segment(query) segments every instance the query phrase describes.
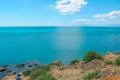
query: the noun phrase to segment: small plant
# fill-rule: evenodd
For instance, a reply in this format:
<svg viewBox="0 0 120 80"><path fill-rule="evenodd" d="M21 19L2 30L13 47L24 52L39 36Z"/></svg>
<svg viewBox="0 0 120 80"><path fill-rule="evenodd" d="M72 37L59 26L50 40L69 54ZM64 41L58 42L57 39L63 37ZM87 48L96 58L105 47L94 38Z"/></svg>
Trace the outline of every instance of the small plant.
<svg viewBox="0 0 120 80"><path fill-rule="evenodd" d="M100 73L100 70L97 70L91 73L87 73L89 74L87 75L82 79L85 80L90 80L94 78L99 78L98 74Z"/></svg>
<svg viewBox="0 0 120 80"><path fill-rule="evenodd" d="M47 73L45 74L43 74L37 77L35 80L56 80L56 78L54 78L51 74Z"/></svg>
<svg viewBox="0 0 120 80"><path fill-rule="evenodd" d="M102 58L101 54L100 56L98 52L91 50L87 52L83 58L83 60L86 64L87 63L95 59L102 59Z"/></svg>
<svg viewBox="0 0 120 80"><path fill-rule="evenodd" d="M103 62L107 64L108 65L113 64L113 62L109 60L104 60Z"/></svg>
<svg viewBox="0 0 120 80"><path fill-rule="evenodd" d="M116 65L119 66L120 66L120 56L116 58Z"/></svg>
<svg viewBox="0 0 120 80"><path fill-rule="evenodd" d="M76 63L79 63L81 61L79 60L71 60L71 63L70 64L72 65Z"/></svg>
<svg viewBox="0 0 120 80"><path fill-rule="evenodd" d="M31 70L25 70L27 71L23 71L22 74L25 76L29 76L31 72Z"/></svg>

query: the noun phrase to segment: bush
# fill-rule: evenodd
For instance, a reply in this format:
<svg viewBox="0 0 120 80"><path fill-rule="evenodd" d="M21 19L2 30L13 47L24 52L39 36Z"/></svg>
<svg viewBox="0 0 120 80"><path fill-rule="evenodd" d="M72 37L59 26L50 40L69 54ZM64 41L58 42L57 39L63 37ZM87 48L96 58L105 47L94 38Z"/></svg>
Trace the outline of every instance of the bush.
<svg viewBox="0 0 120 80"><path fill-rule="evenodd" d="M97 70L91 73L87 73L89 74L87 75L82 79L85 80L90 80L94 78L99 78L98 74L100 73L100 70Z"/></svg>
<svg viewBox="0 0 120 80"><path fill-rule="evenodd" d="M37 77L35 80L56 80L56 78L54 78L51 74L47 73L45 74L43 74Z"/></svg>
<svg viewBox="0 0 120 80"><path fill-rule="evenodd" d="M120 66L120 56L116 58L116 65Z"/></svg>
<svg viewBox="0 0 120 80"><path fill-rule="evenodd" d="M46 73L44 70L40 69L36 70L33 70L30 75L30 80L34 80L35 79L39 76Z"/></svg>
<svg viewBox="0 0 120 80"><path fill-rule="evenodd" d="M108 65L113 64L113 62L109 60L104 60L103 62L107 64Z"/></svg>
<svg viewBox="0 0 120 80"><path fill-rule="evenodd" d="M72 65L76 63L79 63L81 61L79 60L71 60L71 63L70 64Z"/></svg>
<svg viewBox="0 0 120 80"><path fill-rule="evenodd" d="M102 59L102 58L101 54L100 56L98 52L91 50L87 52L83 58L83 61L86 63L91 61L95 59Z"/></svg>
<svg viewBox="0 0 120 80"><path fill-rule="evenodd" d="M30 80L35 80L37 77L46 73L49 71L50 71L50 65L44 65L42 66L38 66L33 69L30 74Z"/></svg>
<svg viewBox="0 0 120 80"><path fill-rule="evenodd" d="M31 72L31 70L25 70L27 71L23 71L22 74L25 76L29 76Z"/></svg>

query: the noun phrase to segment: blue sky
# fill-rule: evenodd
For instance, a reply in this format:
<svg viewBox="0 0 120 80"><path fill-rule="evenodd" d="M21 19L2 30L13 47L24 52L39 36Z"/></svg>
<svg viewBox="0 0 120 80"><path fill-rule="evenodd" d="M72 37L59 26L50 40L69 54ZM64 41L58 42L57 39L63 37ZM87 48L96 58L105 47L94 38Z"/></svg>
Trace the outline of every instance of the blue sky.
<svg viewBox="0 0 120 80"><path fill-rule="evenodd" d="M120 0L0 0L0 26L23 26L21 25L30 26L82 26L95 25L99 26L108 25L120 25Z"/></svg>

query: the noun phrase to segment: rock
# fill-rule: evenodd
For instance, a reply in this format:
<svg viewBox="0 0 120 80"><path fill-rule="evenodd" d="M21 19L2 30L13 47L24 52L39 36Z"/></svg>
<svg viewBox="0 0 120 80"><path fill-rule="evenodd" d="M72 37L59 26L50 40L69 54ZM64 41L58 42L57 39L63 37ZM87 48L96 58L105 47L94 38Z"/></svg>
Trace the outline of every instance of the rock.
<svg viewBox="0 0 120 80"><path fill-rule="evenodd" d="M111 52L107 52L103 57L104 60L108 60L114 62L119 55L115 54Z"/></svg>
<svg viewBox="0 0 120 80"><path fill-rule="evenodd" d="M33 64L31 62L27 62L27 64Z"/></svg>
<svg viewBox="0 0 120 80"><path fill-rule="evenodd" d="M100 78L104 78L108 76L112 76L116 75L116 72L113 71L109 69L107 69L103 71L98 74L98 75Z"/></svg>
<svg viewBox="0 0 120 80"><path fill-rule="evenodd" d="M32 67L32 64L29 64L28 67Z"/></svg>
<svg viewBox="0 0 120 80"><path fill-rule="evenodd" d="M34 64L34 66L38 66L38 64Z"/></svg>
<svg viewBox="0 0 120 80"><path fill-rule="evenodd" d="M0 72L2 72L6 71L6 68L2 67L1 69L0 67Z"/></svg>
<svg viewBox="0 0 120 80"><path fill-rule="evenodd" d="M25 64L20 64L16 65L18 68L21 68L25 66Z"/></svg>
<svg viewBox="0 0 120 80"><path fill-rule="evenodd" d="M85 64L83 64L81 68L85 70L87 70L99 68L104 68L105 67L105 63L100 60L94 59L96 60L92 60L92 61Z"/></svg>
<svg viewBox="0 0 120 80"><path fill-rule="evenodd" d="M59 65L63 65L61 61L60 60L56 60L54 63Z"/></svg>
<svg viewBox="0 0 120 80"><path fill-rule="evenodd" d="M7 68L8 65L4 64L3 63L2 67Z"/></svg>
<svg viewBox="0 0 120 80"><path fill-rule="evenodd" d="M7 72L12 72L12 70L7 70Z"/></svg>
<svg viewBox="0 0 120 80"><path fill-rule="evenodd" d="M51 65L53 66L50 66L51 71L57 70L57 71L61 70L60 71L65 69L67 67L63 66Z"/></svg>
<svg viewBox="0 0 120 80"><path fill-rule="evenodd" d="M15 71L11 71L10 74L10 76L15 75L17 73Z"/></svg>

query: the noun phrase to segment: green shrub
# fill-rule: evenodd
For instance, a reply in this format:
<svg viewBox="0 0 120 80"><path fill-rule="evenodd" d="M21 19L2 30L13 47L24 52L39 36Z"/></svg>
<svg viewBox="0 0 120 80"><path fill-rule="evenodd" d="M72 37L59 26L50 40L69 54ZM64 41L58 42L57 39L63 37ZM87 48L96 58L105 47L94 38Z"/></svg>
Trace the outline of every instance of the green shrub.
<svg viewBox="0 0 120 80"><path fill-rule="evenodd" d="M39 66L35 67L32 71L41 69L47 72L50 71L50 65L42 65L44 66Z"/></svg>
<svg viewBox="0 0 120 80"><path fill-rule="evenodd" d="M46 73L44 70L40 69L36 70L33 70L30 75L30 80L34 80L35 79L39 76Z"/></svg>
<svg viewBox="0 0 120 80"><path fill-rule="evenodd" d="M101 54L100 56L98 52L91 50L87 52L83 58L83 61L86 63L91 61L95 59L102 59L102 58Z"/></svg>
<svg viewBox="0 0 120 80"><path fill-rule="evenodd" d="M72 65L76 63L79 63L81 61L79 60L71 60L71 63L70 64Z"/></svg>
<svg viewBox="0 0 120 80"><path fill-rule="evenodd" d="M116 58L116 65L120 66L120 56Z"/></svg>
<svg viewBox="0 0 120 80"><path fill-rule="evenodd" d="M35 80L37 77L46 73L49 71L50 71L50 65L44 65L42 66L38 66L33 69L30 74L30 80Z"/></svg>
<svg viewBox="0 0 120 80"><path fill-rule="evenodd" d="M47 73L45 74L43 74L37 77L35 80L56 80L56 78L54 78L51 74Z"/></svg>
<svg viewBox="0 0 120 80"><path fill-rule="evenodd" d="M108 65L113 64L113 62L109 60L104 60L103 62L107 64Z"/></svg>
<svg viewBox="0 0 120 80"><path fill-rule="evenodd" d="M31 70L25 70L27 71L23 71L22 74L25 76L29 76L31 72Z"/></svg>
<svg viewBox="0 0 120 80"><path fill-rule="evenodd" d="M97 70L91 73L89 73L82 79L85 80L90 80L94 78L99 78L98 74L100 73L100 70Z"/></svg>

